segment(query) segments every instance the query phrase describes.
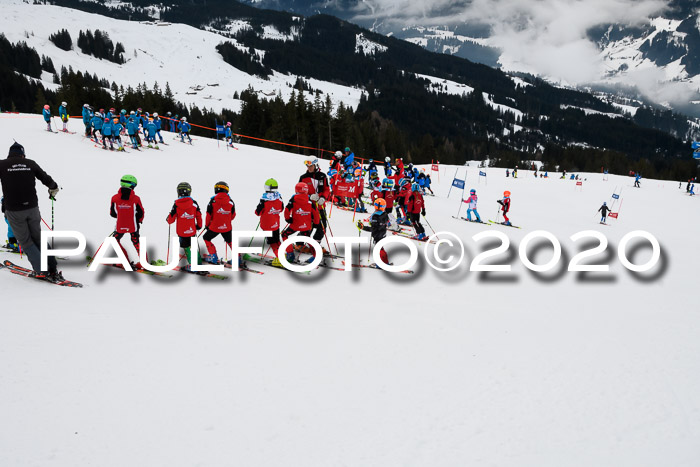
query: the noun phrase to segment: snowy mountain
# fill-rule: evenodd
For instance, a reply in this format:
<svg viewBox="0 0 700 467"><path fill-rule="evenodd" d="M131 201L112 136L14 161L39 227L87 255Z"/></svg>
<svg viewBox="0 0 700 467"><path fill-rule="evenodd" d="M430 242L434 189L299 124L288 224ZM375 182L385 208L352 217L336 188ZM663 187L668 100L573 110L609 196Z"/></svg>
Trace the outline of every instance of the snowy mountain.
<svg viewBox="0 0 700 467"><path fill-rule="evenodd" d="M546 12L532 1L515 5L495 0L488 2L427 3L420 11L420 1L414 7L379 0L334 2L263 0L248 3L261 7L279 9L307 15L318 13L332 14L384 34L392 35L420 45L431 51L450 54L510 71L526 72L568 87L591 86L599 90L614 86L616 95L640 98L645 101L671 107L695 116L700 114L695 102L700 99L700 51L699 2L695 0L670 0L664 5L660 2L629 3L626 15L624 2L613 2L599 7L603 14L595 14L596 5L573 4L564 0L552 2L552 13L559 11L559 16ZM576 16L600 18L584 24L580 38L566 33L554 34L546 30L559 30L562 22L571 21L573 31L580 27L575 23ZM609 16L620 18L618 22L606 22L605 9L610 9ZM571 69L579 70L576 60L589 69L581 73L571 73ZM542 53L544 59L549 50L550 61L531 58Z"/></svg>
<svg viewBox="0 0 700 467"><path fill-rule="evenodd" d="M455 271L440 274L421 259L413 276L401 277L368 269L349 273L319 268L309 278L263 266L264 276L227 271L225 282L181 274L168 280L104 267L89 273L83 255L59 263L66 277L86 284L82 290L41 284L0 269L1 310L0 315L0 465L117 466L173 467L249 465L329 465L436 466L481 464L484 459L495 465L679 465L696 463L700 419L691 415L700 405L698 315L691 302L700 250L688 247L689 233L700 228L697 215L668 216L663 222L649 213L692 212L700 201L687 196L677 183L642 179L642 189L632 188L632 178L580 172L583 188L553 172L543 180L522 169L517 179L507 178L503 169L443 165L433 176L436 197L426 197L427 218L434 230L454 232L468 247L464 264ZM166 258L168 227L165 221L181 181L191 182L194 198L204 207L218 180L228 181L238 214L233 224L236 231L254 230L259 218L253 214L266 179L274 176L286 201L304 168L302 156L244 145L229 151L209 138L197 138L192 146L179 143L166 131L163 149L121 154L101 150L79 135L47 133L40 115L0 115L0 141L5 149L15 139L62 187L55 204L55 228L85 233L92 254L115 227L107 208L123 174L135 174L146 215L140 232L152 258ZM648 274L631 274L617 260L617 247L625 233L641 229L652 233L663 247L662 262ZM460 190L448 191L455 172L477 191L482 219L493 218L504 189L512 192L511 218L523 230L471 224L452 218L463 209ZM539 229L551 232L562 244L564 255L553 272L535 273L525 268L516 251L525 236ZM577 231L599 230L610 242L606 252L589 261L612 266L609 273L565 273L568 261L582 246L568 238ZM470 273L468 265L486 246L471 237L495 228L511 241L510 253L492 258L494 264L512 264L511 273ZM615 192L623 198L619 219L603 227L595 210ZM335 236L358 237L351 212L333 210L330 222ZM552 257L551 247L533 242L528 250L533 263L544 264ZM629 247L631 261L641 265L650 259L649 247ZM40 207L46 220L51 214L51 204L39 184ZM388 252L397 263L408 259L403 246ZM0 253L0 259L29 264L17 254ZM223 256L226 249L219 236L214 242ZM80 120L71 120L68 128L80 130Z"/></svg>
<svg viewBox="0 0 700 467"><path fill-rule="evenodd" d="M512 165L519 159L535 158L573 170L596 170L603 164L619 174L635 170L670 178L693 175L688 147L683 141L694 137L699 127L684 117L647 108L639 101L557 87L531 77L509 74L450 55L432 53L406 41L381 35L330 16L319 15L306 18L282 12L254 8L238 3L211 2L205 11L195 4L169 5L149 12L160 20L132 21L49 5L14 1L5 6L6 15L12 20L4 35L10 43L25 42L55 64L56 71L37 76L55 104L66 96L75 110L95 98L72 91L70 85L59 85L65 68L86 72L103 79L117 105L133 107L144 86L169 90L172 100L187 105L179 113L193 117L196 124L212 126L214 119L226 119L256 138L294 140L301 146L334 150L336 144L353 146L358 152L379 158L401 154L418 163L436 159L456 163L489 156L499 164ZM88 55L77 47L61 49L48 38L69 25L68 30L81 32L87 23L123 46L125 63L115 63ZM296 112L316 113L317 117L305 119L303 129L283 106L297 106ZM37 107L39 92L27 85L24 94L30 109ZM12 109L16 93L0 94L3 107ZM336 119L327 130L318 119ZM345 120L340 104L353 110ZM102 4L79 3L80 8L89 9ZM122 10L106 8L117 17L123 16ZM291 99L302 94L301 102ZM14 72L26 73L11 65Z"/></svg>

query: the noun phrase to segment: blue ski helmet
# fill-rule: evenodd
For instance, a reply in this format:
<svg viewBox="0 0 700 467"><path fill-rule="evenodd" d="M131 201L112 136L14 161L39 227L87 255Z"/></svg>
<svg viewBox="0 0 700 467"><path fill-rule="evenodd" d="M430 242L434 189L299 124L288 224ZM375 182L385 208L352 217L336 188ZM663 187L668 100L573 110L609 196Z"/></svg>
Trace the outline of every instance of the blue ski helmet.
<svg viewBox="0 0 700 467"><path fill-rule="evenodd" d="M420 191L420 187L418 183L413 183L412 186L412 191Z"/></svg>
<svg viewBox="0 0 700 467"><path fill-rule="evenodd" d="M608 204L605 202L604 201L603 206L606 206Z"/></svg>
<svg viewBox="0 0 700 467"><path fill-rule="evenodd" d="M476 190L475 189L471 189L470 192L470 194L475 194L476 192Z"/></svg>
<svg viewBox="0 0 700 467"><path fill-rule="evenodd" d="M390 179L386 178L383 180L382 187L385 189L393 189L394 185L394 181Z"/></svg>

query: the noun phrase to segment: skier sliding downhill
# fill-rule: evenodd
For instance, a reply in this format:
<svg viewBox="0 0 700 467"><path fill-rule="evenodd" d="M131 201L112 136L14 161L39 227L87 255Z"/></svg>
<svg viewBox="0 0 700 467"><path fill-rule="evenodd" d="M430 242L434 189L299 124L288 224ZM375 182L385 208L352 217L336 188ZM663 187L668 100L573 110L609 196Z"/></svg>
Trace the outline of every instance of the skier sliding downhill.
<svg viewBox="0 0 700 467"><path fill-rule="evenodd" d="M186 182L181 182L177 187L178 199L175 201L170 213L165 220L170 224L176 223L176 232L179 237L180 247L184 249L188 264L181 269L186 271L191 271L192 258L191 251L192 240L202 225L202 217L200 208L196 201L190 197L192 189L190 184ZM201 257L198 250L198 264L201 264Z"/></svg>
<svg viewBox="0 0 700 467"><path fill-rule="evenodd" d="M137 182L136 176L126 174L122 177L120 181L121 186L118 193L111 197L110 212L111 217L116 218L116 225L114 233L114 237L118 242L126 258L129 259L129 255L122 245L121 240L125 234L129 234L133 245L138 255L140 255L140 238L139 231L145 215L145 211L140 199L134 192ZM142 267L139 261L134 262L130 261L134 269L141 269Z"/></svg>
<svg viewBox="0 0 700 467"><path fill-rule="evenodd" d="M598 212L601 212L602 216L600 223L602 224L606 224L606 220L608 212L612 211L607 207L607 203L605 201L602 206L598 209Z"/></svg>
<svg viewBox="0 0 700 467"><path fill-rule="evenodd" d="M272 236L266 239L268 243L274 252L275 258L272 262L272 266L283 267L279 260L280 232L280 213L282 213L284 206L281 195L278 192L278 182L274 179L268 179L265 183L265 190L258 205L255 210L255 214L260 216L260 227L265 231L269 231L273 232Z"/></svg>
<svg viewBox="0 0 700 467"><path fill-rule="evenodd" d="M477 210L477 204L478 198L475 189L471 189L469 198L462 201L468 204L467 217L468 221L472 221L471 214L473 211L476 217L476 222L482 222L479 214Z"/></svg>
<svg viewBox="0 0 700 467"><path fill-rule="evenodd" d="M204 261L213 264L220 264L216 248L212 241L220 233L229 249L232 247L232 222L236 216L235 205L229 194L229 185L225 182L221 181L216 183L214 187L215 195L211 198L206 210L205 225L206 229L203 238L208 254ZM238 260L238 266L240 269L241 263L240 254Z"/></svg>
<svg viewBox="0 0 700 467"><path fill-rule="evenodd" d="M510 197L511 195L510 191L504 191L503 195L503 199L497 201L501 206L501 211L503 215L504 219L503 224L508 226L512 225L507 215L510 209L511 201Z"/></svg>

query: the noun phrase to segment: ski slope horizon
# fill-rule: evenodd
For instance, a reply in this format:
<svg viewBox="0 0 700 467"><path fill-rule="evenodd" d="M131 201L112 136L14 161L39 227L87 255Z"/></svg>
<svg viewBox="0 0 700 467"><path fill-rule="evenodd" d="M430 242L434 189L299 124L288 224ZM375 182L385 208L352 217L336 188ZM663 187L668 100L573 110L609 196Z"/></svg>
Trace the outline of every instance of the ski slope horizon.
<svg viewBox="0 0 700 467"><path fill-rule="evenodd" d="M700 457L700 339L700 316L692 304L699 254L689 236L698 229L697 199L686 195L684 183L642 179L642 189L632 188L633 177L582 173L583 187L550 172L548 179L535 179L530 171L520 170L519 179L505 178L505 169L444 166L432 182L436 197L426 197L427 218L436 231L451 231L465 242L468 261L454 272L440 273L419 261L414 275L398 275L367 269L346 272L318 269L307 277L255 264L265 275L226 271L227 282L180 274L168 280L104 267L92 274L82 257L58 263L66 278L86 284L82 290L35 282L0 269L0 286L5 304L0 315L0 465L98 465L102 466L353 465L695 465ZM171 133L163 132L167 147L123 154L99 149L81 135L82 123L71 119L69 126L76 134L49 134L39 115L0 115L0 152L16 141L62 188L55 203L55 230L76 230L86 234L90 253L115 229L108 206L123 174L134 174L146 213L142 229L152 258L165 258L168 233L166 218L182 180L193 184L192 196L204 210L218 180L228 181L236 208L235 230L254 230L259 218L253 214L267 178L276 178L286 204L304 168L304 156L242 144L231 150L212 139L197 137L192 146L175 141ZM531 273L518 258L517 246L527 234L541 229L550 232L562 243L564 267L581 246L568 238L576 232L598 230L609 239L608 253L593 257L593 263L610 263L610 273L581 275L573 272ZM454 172L462 179L466 168L466 189L477 189L482 219L493 219L504 189L512 192L511 220L522 229L471 224L454 219L460 205L461 189L447 196ZM617 260L617 245L626 233L643 229L657 238L663 250L660 264L648 274L631 274ZM512 273L470 273L468 263L484 248L471 237L486 230L499 230L511 240L511 251L493 261L512 265ZM603 227L595 210L617 190L624 200L619 219ZM334 236L358 236L351 213L334 209L330 221ZM37 185L43 219L51 217L51 206L43 186ZM549 248L533 251L530 260L541 265L552 256ZM27 266L26 258L0 251L0 257ZM633 262L645 263L650 249L641 247ZM392 262L406 257L405 253L389 251ZM222 253L223 241L213 240Z"/></svg>

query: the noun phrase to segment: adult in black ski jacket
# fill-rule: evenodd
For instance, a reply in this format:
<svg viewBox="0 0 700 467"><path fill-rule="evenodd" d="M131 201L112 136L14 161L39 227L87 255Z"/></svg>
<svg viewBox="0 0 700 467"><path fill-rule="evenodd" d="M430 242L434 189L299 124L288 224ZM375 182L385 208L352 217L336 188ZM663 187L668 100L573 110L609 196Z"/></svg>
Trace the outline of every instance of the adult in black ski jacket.
<svg viewBox="0 0 700 467"><path fill-rule="evenodd" d="M36 178L49 188L49 196L53 199L58 192L58 184L34 161L26 158L23 146L15 142L10 148L7 159L0 160L0 181L4 197L5 214L22 249L29 259L35 274L45 276L40 267L41 230L40 226L41 216L38 206L38 199L36 191ZM48 259L48 274L54 276L61 275L56 270L56 260L51 255Z"/></svg>

